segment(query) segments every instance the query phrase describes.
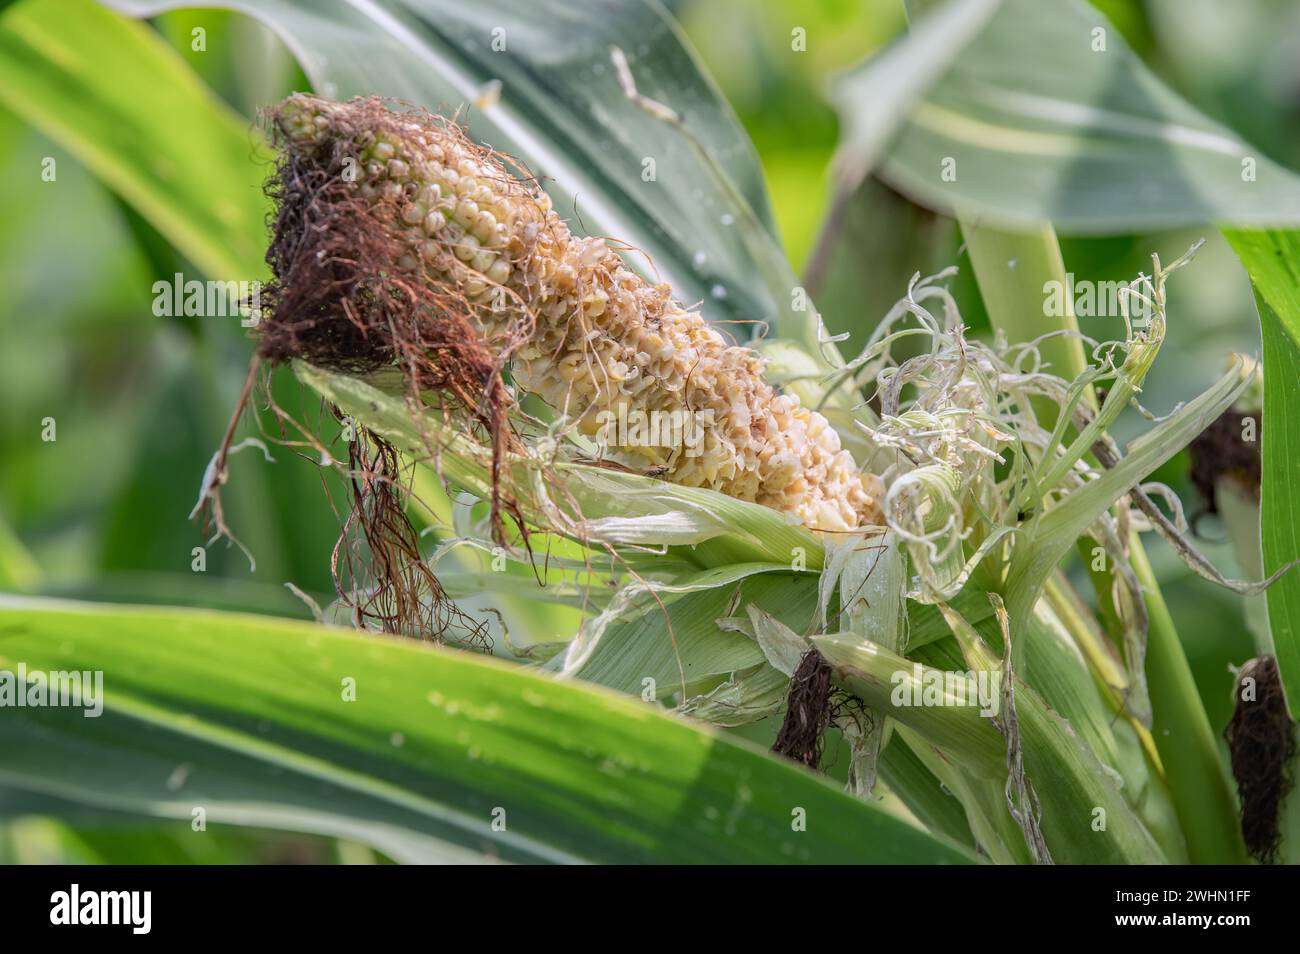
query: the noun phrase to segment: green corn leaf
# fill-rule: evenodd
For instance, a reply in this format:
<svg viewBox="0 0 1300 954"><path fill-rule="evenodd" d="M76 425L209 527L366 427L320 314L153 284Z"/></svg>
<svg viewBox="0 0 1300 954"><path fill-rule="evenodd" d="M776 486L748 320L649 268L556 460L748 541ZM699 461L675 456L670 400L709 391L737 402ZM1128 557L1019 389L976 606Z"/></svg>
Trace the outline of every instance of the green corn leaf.
<svg viewBox="0 0 1300 954"><path fill-rule="evenodd" d="M1106 17L1082 0L1003 0L982 30L977 28L988 11L970 0L955 0L924 19L893 47L841 78L833 96L849 135L841 159L854 185L870 168L883 131L877 127L901 111L889 107L905 95L893 91L880 111L872 91L907 83L911 104L877 172L894 187L928 206L1006 225L1030 226L1049 220L1066 233L1109 233L1219 221L1258 225L1291 225L1300 220L1300 177L1269 159L1230 130L1191 107L1148 69ZM931 59L925 66L898 67L913 59ZM933 58L948 57L939 70Z"/></svg>
<svg viewBox="0 0 1300 954"><path fill-rule="evenodd" d="M1300 250L1300 232L1261 232L1227 231L1225 235L1246 268L1254 285L1263 341L1264 386L1262 472L1260 511L1261 542L1266 576L1300 556L1300 506L1295 491L1300 482L1300 385L1294 370L1300 365ZM1268 625L1292 718L1300 719L1300 575L1293 571L1284 575L1267 592Z"/></svg>
<svg viewBox="0 0 1300 954"><path fill-rule="evenodd" d="M1043 701L1062 717L1108 770L1113 770L1124 780L1120 791L1170 859L1184 863L1188 852L1163 778L1144 758L1142 737L1130 721L1116 716L1123 708L1123 699L1104 699L1096 681L1084 663L1072 633L1066 630L1046 600L1038 602L1023 640L1024 660L1018 675L1041 695ZM951 639L922 646L913 658L929 666L949 670L963 669L966 664L955 642ZM972 627L986 640L1001 638L996 620L989 618ZM989 606L986 594L979 597Z"/></svg>
<svg viewBox="0 0 1300 954"><path fill-rule="evenodd" d="M879 762L880 775L890 791L896 794L928 829L941 834L960 844L973 848L974 842L962 803L944 788L898 732L894 732L885 747Z"/></svg>
<svg viewBox="0 0 1300 954"><path fill-rule="evenodd" d="M493 660L384 637L366 638L317 626L216 613L9 600L0 605L3 669L102 671L104 711L95 719L72 707L12 708L0 722L0 790L46 796L52 809L67 802L138 815L188 820L202 807L210 830L231 825L315 832L357 839L401 860L482 861L486 850L505 860L636 862L962 862L967 855L872 806L850 799L825 781L732 739L657 713L653 707L598 690L562 683ZM801 808L807 829L795 832L792 819ZM355 687L355 701L344 701L348 685Z"/></svg>
<svg viewBox="0 0 1300 954"><path fill-rule="evenodd" d="M88 0L23 0L0 13L0 102L69 150L209 276L219 280L254 281L265 275L263 237L268 206L260 188L268 159L259 136L216 97L154 31Z"/></svg>
<svg viewBox="0 0 1300 954"><path fill-rule="evenodd" d="M1114 707L1107 704L1070 631L1045 599L1039 601L1030 622L1022 676L1079 736L1102 765L1114 771L1123 781L1122 794L1144 823L1169 859L1176 863L1187 863L1187 848L1163 778L1148 764L1137 729Z"/></svg>
<svg viewBox="0 0 1300 954"><path fill-rule="evenodd" d="M1035 789L1042 807L1040 824L1053 856L1060 863L1159 863L1167 859L1139 817L1126 802L1117 783L1065 720L1048 706L1034 690L1016 677L1015 694L1027 776ZM981 716L979 708L946 693L940 705L894 705L890 696L901 681L904 689L920 669L922 685L930 669L852 636L835 634L813 637L814 642L849 687L871 706L882 708L977 779L1006 780L1004 741L990 719ZM1104 831L1094 827L1100 818L1104 821Z"/></svg>
<svg viewBox="0 0 1300 954"><path fill-rule="evenodd" d="M843 125L840 150L837 155L838 174L844 188L853 189L865 179L880 155L925 91L941 80L953 62L987 26L1002 0L952 0L915 22L905 38L893 44L866 63L837 77L831 96L840 109Z"/></svg>
<svg viewBox="0 0 1300 954"><path fill-rule="evenodd" d="M981 852L997 864L1029 864L1033 862L1021 831L1007 810L1004 783L993 777L975 777L947 759L946 755L922 736L902 723L896 723L895 731L946 791L951 792L964 808L967 824Z"/></svg>

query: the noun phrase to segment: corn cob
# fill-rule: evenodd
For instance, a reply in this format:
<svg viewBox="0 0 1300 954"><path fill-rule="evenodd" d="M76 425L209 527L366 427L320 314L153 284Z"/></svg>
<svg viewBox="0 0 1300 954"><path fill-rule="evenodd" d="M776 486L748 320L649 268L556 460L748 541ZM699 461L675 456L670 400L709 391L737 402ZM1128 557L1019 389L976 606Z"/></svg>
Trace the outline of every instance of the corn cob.
<svg viewBox="0 0 1300 954"><path fill-rule="evenodd" d="M400 237L396 269L428 277L466 304L487 341L508 352L515 384L573 418L582 432L593 436L616 415L660 413L703 422L702 446L619 446L617 450L676 484L709 488L791 514L809 528L837 532L880 521L881 480L860 470L824 417L763 381L763 360L750 349L728 345L716 330L673 298L668 285L650 283L625 265L623 258L602 239L574 236L535 182L510 173L499 156L470 142L457 125L424 113L394 112L374 99L335 103L296 93L273 112L273 134L284 151L320 163L355 156L350 188L384 227Z"/></svg>

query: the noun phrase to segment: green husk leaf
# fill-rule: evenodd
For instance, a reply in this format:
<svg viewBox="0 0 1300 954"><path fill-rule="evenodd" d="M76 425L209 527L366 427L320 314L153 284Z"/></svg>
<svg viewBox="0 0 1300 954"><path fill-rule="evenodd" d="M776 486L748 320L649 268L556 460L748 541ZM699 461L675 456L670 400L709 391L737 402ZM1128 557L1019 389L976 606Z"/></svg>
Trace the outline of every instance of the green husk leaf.
<svg viewBox="0 0 1300 954"><path fill-rule="evenodd" d="M769 612L775 620L790 627L806 628L812 620L815 592L813 580L775 572L761 564L714 572L720 582L675 598L669 592L661 603L642 594L629 616L617 615L584 629L562 657L557 657L551 667L562 674L637 695L650 691L659 699L711 676L724 675L767 662L762 647L747 634L722 630L717 621L729 615L731 607L750 605Z"/></svg>
<svg viewBox="0 0 1300 954"><path fill-rule="evenodd" d="M806 640L772 615L749 602L745 607L750 619L755 638L769 665L789 678L793 676L809 647Z"/></svg>
<svg viewBox="0 0 1300 954"><path fill-rule="evenodd" d="M1027 776L1034 785L1044 807L1041 822L1047 844L1057 863L1150 864L1169 860L1124 798L1117 783L1063 718L1049 707L1032 687L1016 677L1015 694ZM851 690L872 705L887 708L891 717L908 727L976 777L1004 782L1007 776L1005 742L990 720L982 717L979 710L946 692L941 705L892 706L891 689L901 681L904 689L928 668L846 634L814 636L813 641ZM1105 830L1093 829L1100 822Z"/></svg>
<svg viewBox="0 0 1300 954"><path fill-rule="evenodd" d="M536 526L552 527L583 543L623 543L634 538L639 545L692 546L691 559L706 567L746 562L778 563L790 567L795 556L802 553L810 570L820 569L823 547L817 536L768 508L706 489L683 487L640 475L590 466L515 455L509 462L509 482L528 521ZM300 364L294 365L300 379L357 421L417 459L424 466L434 466L445 480L484 499L490 495L489 452L437 415L421 411L413 415L408 403L358 378Z"/></svg>
<svg viewBox="0 0 1300 954"><path fill-rule="evenodd" d="M689 698L679 706L678 711L682 714L711 724L730 727L748 724L776 714L784 707L789 689L789 677L767 664L760 664L735 673L725 681L705 694Z"/></svg>

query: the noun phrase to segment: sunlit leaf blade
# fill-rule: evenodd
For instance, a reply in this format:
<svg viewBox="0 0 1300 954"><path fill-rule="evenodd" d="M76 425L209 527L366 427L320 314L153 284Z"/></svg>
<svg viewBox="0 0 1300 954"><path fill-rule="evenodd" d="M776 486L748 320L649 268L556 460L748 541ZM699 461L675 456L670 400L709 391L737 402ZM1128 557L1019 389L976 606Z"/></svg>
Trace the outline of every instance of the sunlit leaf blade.
<svg viewBox="0 0 1300 954"><path fill-rule="evenodd" d="M945 74L915 102L879 167L880 174L897 188L931 207L1022 227L1049 219L1063 232L1104 233L1217 221L1262 225L1289 225L1300 221L1300 178L1186 103L1150 72L1101 13L1081 0L1004 0L986 28L966 45L948 44L946 50L960 49ZM945 47L919 27L896 47L851 72L837 86L837 106L849 131L872 127L878 109L868 91L889 83L897 62ZM844 168L866 173L872 139L854 136L845 147ZM955 2L936 14L952 38L963 39L969 26ZM923 84L929 71L914 69L908 75ZM864 161L854 158L853 149L864 150Z"/></svg>
<svg viewBox="0 0 1300 954"><path fill-rule="evenodd" d="M4 669L102 671L104 711L94 719L71 707L9 708L0 723L0 786L143 815L188 819L201 806L209 826L248 825L344 834L409 860L461 860L486 855L516 860L635 862L963 861L964 855L872 805L857 802L814 776L732 740L656 713L649 705L578 685L561 683L492 660L403 641L281 621L214 613L9 600L0 609ZM796 807L806 812L807 831L791 826Z"/></svg>
<svg viewBox="0 0 1300 954"><path fill-rule="evenodd" d="M390 96L449 113L460 110L474 137L525 161L534 173L553 179L557 210L580 229L626 241L648 253L656 273L671 283L683 301L704 301L706 317L754 322L791 314L790 287L795 284L777 244L759 162L747 136L659 2L611 4L597 0L473 0L311 0L226 0L202 4L245 12L272 28L297 58L319 94L338 100L361 94ZM713 161L709 161L675 125L627 98L610 56L613 46L624 51L638 93L673 109ZM139 17L197 4L173 0L111 0L114 7Z"/></svg>
<svg viewBox="0 0 1300 954"><path fill-rule="evenodd" d="M260 186L266 172L260 137L216 98L154 31L87 0L23 0L0 14L0 102L69 150L209 276L228 281L254 281L264 276L263 249L260 245L267 208Z"/></svg>
<svg viewBox="0 0 1300 954"><path fill-rule="evenodd" d="M934 8L933 15L917 18L906 40L892 45L869 62L869 68L857 68L840 76L832 93L841 110L844 124L837 160L839 178L851 189L863 180L873 167L877 157L918 99L943 76L951 63L986 26L1002 0L955 0Z"/></svg>
<svg viewBox="0 0 1300 954"><path fill-rule="evenodd" d="M1264 388L1260 530L1266 576L1300 556L1300 500L1296 500L1296 487L1300 485L1300 381L1295 372L1300 363L1300 232L1245 232L1224 233L1251 276L1255 289L1263 340ZM1300 576L1293 571L1283 576L1267 592L1268 623L1290 710L1294 717L1300 718Z"/></svg>

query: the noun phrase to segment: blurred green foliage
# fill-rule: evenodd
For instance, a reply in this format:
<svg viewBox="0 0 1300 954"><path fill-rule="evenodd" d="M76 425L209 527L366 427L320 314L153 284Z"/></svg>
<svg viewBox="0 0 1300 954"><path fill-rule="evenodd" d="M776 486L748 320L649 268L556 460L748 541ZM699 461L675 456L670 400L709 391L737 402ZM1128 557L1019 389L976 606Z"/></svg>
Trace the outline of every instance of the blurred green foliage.
<svg viewBox="0 0 1300 954"><path fill-rule="evenodd" d="M799 271L811 250L830 199L827 168L838 139L837 120L824 95L829 77L882 47L907 25L900 0L829 0L805 4L797 0L687 0L677 8L684 29L736 110L761 155L779 226L791 261Z"/></svg>

